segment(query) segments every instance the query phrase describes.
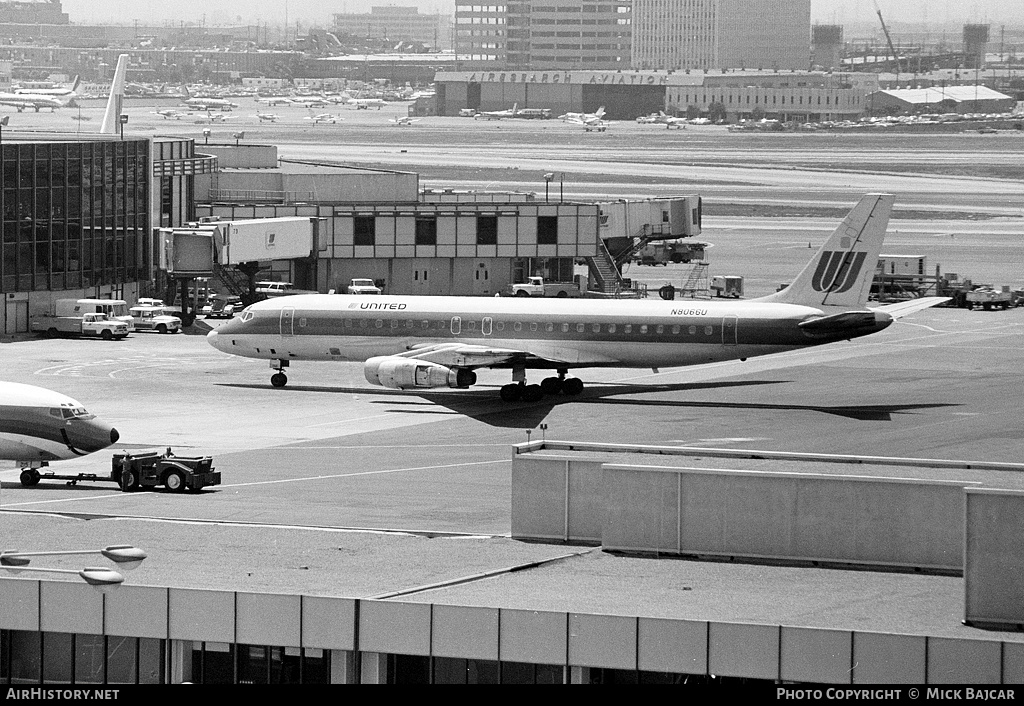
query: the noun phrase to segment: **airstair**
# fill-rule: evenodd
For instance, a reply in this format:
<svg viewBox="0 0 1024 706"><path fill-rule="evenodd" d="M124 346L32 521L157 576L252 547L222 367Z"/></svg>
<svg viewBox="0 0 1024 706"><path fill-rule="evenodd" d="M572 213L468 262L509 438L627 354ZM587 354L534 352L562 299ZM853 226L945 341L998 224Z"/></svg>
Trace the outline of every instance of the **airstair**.
<svg viewBox="0 0 1024 706"><path fill-rule="evenodd" d="M710 291L708 273L709 262L705 261L701 261L693 264L686 278L678 291L681 297L694 299L699 298L703 299L710 298Z"/></svg>

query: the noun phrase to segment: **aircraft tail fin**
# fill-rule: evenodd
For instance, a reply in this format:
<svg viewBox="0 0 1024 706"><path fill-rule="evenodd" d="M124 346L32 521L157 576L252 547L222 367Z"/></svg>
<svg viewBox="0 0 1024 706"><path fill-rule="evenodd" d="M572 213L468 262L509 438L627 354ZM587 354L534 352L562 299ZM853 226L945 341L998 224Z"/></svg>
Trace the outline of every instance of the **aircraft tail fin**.
<svg viewBox="0 0 1024 706"><path fill-rule="evenodd" d="M78 91L80 84L80 76L76 75L73 81L71 91L74 95Z"/></svg>
<svg viewBox="0 0 1024 706"><path fill-rule="evenodd" d="M517 114L518 108L518 103L514 103L514 104L511 111L511 115L513 118Z"/></svg>
<svg viewBox="0 0 1024 706"><path fill-rule="evenodd" d="M861 308L865 306L877 265L894 199L892 194L867 194L859 201L795 280L785 288L757 301L799 304L817 307Z"/></svg>
<svg viewBox="0 0 1024 706"><path fill-rule="evenodd" d="M605 114L605 106L601 105L598 109L595 114L599 120L601 117L602 119Z"/></svg>
<svg viewBox="0 0 1024 706"><path fill-rule="evenodd" d="M129 58L129 54L121 54L118 59L102 124L100 130L100 134L116 134L123 109L123 104L127 63Z"/></svg>

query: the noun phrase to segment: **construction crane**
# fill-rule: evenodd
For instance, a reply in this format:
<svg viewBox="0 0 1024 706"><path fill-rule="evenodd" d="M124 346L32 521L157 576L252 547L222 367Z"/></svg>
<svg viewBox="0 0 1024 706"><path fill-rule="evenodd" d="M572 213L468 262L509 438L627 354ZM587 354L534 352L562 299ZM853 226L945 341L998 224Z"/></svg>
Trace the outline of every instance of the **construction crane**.
<svg viewBox="0 0 1024 706"><path fill-rule="evenodd" d="M879 19L885 37L888 45L889 51L892 53L895 64L896 83L898 88L900 69L900 58L895 48L888 29L885 23L879 6L877 0L873 0L875 9Z"/></svg>

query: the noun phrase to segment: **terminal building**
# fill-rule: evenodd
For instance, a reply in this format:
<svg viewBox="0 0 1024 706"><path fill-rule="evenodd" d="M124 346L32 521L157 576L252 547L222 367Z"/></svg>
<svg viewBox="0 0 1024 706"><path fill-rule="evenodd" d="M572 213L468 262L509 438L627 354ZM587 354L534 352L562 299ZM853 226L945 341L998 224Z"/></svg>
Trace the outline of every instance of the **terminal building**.
<svg viewBox="0 0 1024 706"><path fill-rule="evenodd" d="M111 136L76 133L67 135L5 131L0 157L3 177L2 202L3 238L0 262L0 290L5 302L0 314L0 330L7 334L28 332L30 316L50 311L53 299L72 296L134 300L145 295L156 270L152 231L161 224L174 225L194 219L193 180L196 174L214 169L214 158L195 153L192 139L128 137L124 140Z"/></svg>
<svg viewBox="0 0 1024 706"><path fill-rule="evenodd" d="M582 279L583 289L609 294L621 289L622 248L645 241L695 236L700 233L700 199L695 196L590 203L563 200L559 186L546 188L544 198L532 193L437 192L420 189L418 174L278 159L276 147L260 145L202 145L218 157L221 170L196 178L197 216L203 220L241 220L257 218L308 217L321 221L312 257L268 263L269 276L309 290L342 292L352 278L372 278L389 294L493 296L537 274L555 282Z"/></svg>

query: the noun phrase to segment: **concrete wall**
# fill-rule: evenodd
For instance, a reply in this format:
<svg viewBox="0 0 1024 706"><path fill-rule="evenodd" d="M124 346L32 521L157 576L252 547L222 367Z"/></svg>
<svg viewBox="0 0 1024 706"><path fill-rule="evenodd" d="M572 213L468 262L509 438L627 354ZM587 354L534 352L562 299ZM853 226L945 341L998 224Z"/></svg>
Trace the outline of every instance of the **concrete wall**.
<svg viewBox="0 0 1024 706"><path fill-rule="evenodd" d="M1024 533L1024 492L1006 490L968 489L966 493L964 582L965 588L965 622L973 625L1006 627L1017 630L1024 630L1024 544L1020 541Z"/></svg>
<svg viewBox="0 0 1024 706"><path fill-rule="evenodd" d="M575 454L517 454L513 460L511 500L513 538L600 545L609 550L682 555L716 556L925 569L954 574L963 570L963 488L971 483L829 474L749 472L612 464L617 454L588 449Z"/></svg>
<svg viewBox="0 0 1024 706"><path fill-rule="evenodd" d="M276 168L278 164L278 149L276 145L263 145L243 144L235 145L196 143L196 152L217 156L220 168Z"/></svg>
<svg viewBox="0 0 1024 706"><path fill-rule="evenodd" d="M384 678L384 669L367 669L367 663L380 655L395 654L533 663L579 668L597 668L726 676L826 684L946 683L951 684L1019 683L1024 671L1024 645L985 639L959 639L731 622L685 620L637 616L513 609L393 601L124 585L115 594L103 595L83 583L0 578L0 629L157 638L170 640L331 649L340 661L353 652L362 654L364 679ZM172 649L171 674L188 673L173 661L191 660L191 650Z"/></svg>

